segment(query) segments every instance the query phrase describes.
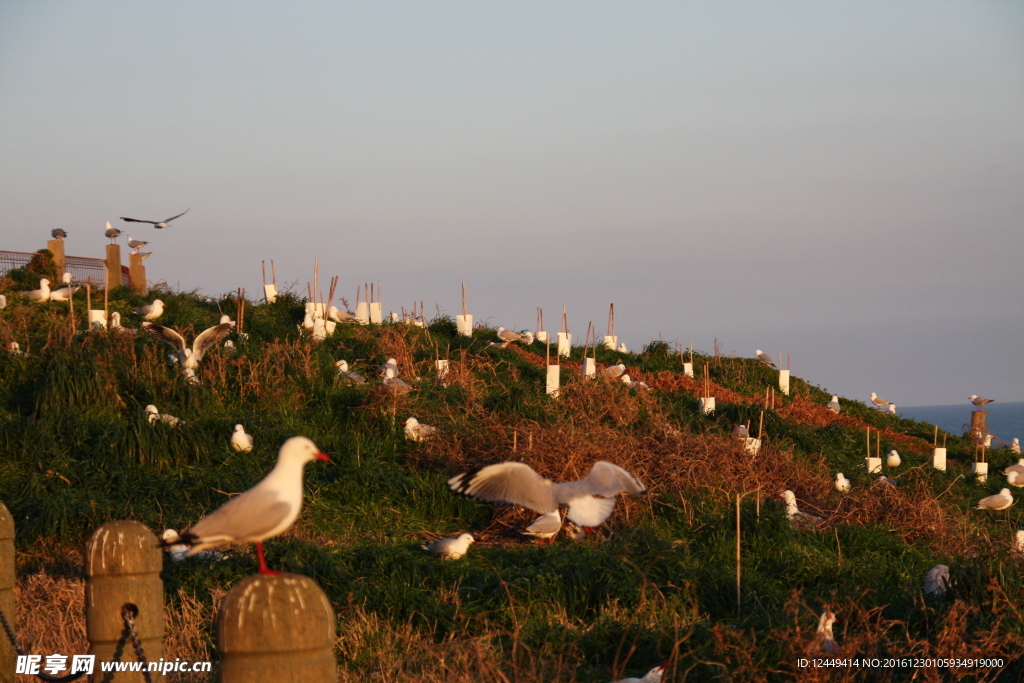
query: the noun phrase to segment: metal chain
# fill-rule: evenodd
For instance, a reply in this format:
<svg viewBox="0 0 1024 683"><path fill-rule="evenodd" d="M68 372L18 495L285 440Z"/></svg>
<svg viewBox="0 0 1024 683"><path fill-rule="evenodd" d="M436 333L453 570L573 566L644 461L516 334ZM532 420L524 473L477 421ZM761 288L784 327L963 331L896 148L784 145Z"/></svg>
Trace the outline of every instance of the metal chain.
<svg viewBox="0 0 1024 683"><path fill-rule="evenodd" d="M69 683L83 676L85 672L75 673L63 676L53 676L44 672L40 672L32 675L47 683ZM18 654L22 656L27 656L27 652L21 648L14 633L7 620L1 608L0 611L0 621L13 647ZM147 683L152 682L147 679Z"/></svg>
<svg viewBox="0 0 1024 683"><path fill-rule="evenodd" d="M142 662L142 673L143 677L147 683L153 683L149 670L148 662L142 645L135 630L134 619L134 615L129 607L125 606L120 612L128 630L138 662Z"/></svg>

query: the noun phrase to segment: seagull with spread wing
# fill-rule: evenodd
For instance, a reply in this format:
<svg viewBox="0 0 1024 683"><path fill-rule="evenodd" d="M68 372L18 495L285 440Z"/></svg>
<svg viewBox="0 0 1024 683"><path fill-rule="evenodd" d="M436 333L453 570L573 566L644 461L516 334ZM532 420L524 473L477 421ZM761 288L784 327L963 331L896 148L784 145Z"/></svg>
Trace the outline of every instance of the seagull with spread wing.
<svg viewBox="0 0 1024 683"><path fill-rule="evenodd" d="M136 222L152 224L155 228L160 229L168 227L170 222L184 215L190 209L186 209L186 211L163 221L157 221L143 220L124 217L120 217L121 220L128 222Z"/></svg>
<svg viewBox="0 0 1024 683"><path fill-rule="evenodd" d="M163 341L172 346L181 365L185 369L196 370L205 353L211 348L230 334L237 323L233 321L208 328L196 337L190 350L185 339L179 332L171 328L149 322L143 322L142 327L150 334L157 339Z"/></svg>

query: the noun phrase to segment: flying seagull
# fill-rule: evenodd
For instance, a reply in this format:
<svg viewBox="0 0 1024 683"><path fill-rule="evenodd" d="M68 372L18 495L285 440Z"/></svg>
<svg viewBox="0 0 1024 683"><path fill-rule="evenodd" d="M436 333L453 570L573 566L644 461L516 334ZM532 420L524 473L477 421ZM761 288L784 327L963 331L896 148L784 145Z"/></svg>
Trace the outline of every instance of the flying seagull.
<svg viewBox="0 0 1024 683"><path fill-rule="evenodd" d="M187 208L185 212L159 222L155 221L143 220L124 217L120 219L127 222L136 222L152 224L155 228L160 229L168 227L169 223L187 213L189 209Z"/></svg>
<svg viewBox="0 0 1024 683"><path fill-rule="evenodd" d="M196 337L193 343L193 348L189 349L184 337L174 329L149 322L143 322L142 327L155 338L169 344L176 351L175 356L185 369L195 370L206 352L212 347L229 335L235 326L235 322L221 324L208 328Z"/></svg>
<svg viewBox="0 0 1024 683"><path fill-rule="evenodd" d="M993 402L995 401L990 399L979 397L976 395L972 395L968 397L971 402L976 406L982 406Z"/></svg>
<svg viewBox="0 0 1024 683"><path fill-rule="evenodd" d="M65 238L67 234L65 230L55 227L51 231L51 236L55 239L61 240Z"/></svg>
<svg viewBox="0 0 1024 683"><path fill-rule="evenodd" d="M755 352L757 358L773 369L777 367L771 356L758 348Z"/></svg>
<svg viewBox="0 0 1024 683"><path fill-rule="evenodd" d="M318 449L312 441L298 435L289 439L281 448L274 469L254 487L230 500L217 510L203 518L193 527L181 535L181 541L191 547L186 556L193 556L205 549L231 543L255 542L259 563L259 573L267 575L276 575L282 572L270 570L265 562L262 544L264 540L280 535L290 528L298 516L303 501L303 471L305 464L315 459L329 461L328 457Z"/></svg>
<svg viewBox="0 0 1024 683"><path fill-rule="evenodd" d="M526 464L517 462L503 462L460 474L449 480L448 484L455 492L484 501L514 503L546 515L556 512L561 504L568 506L567 519L585 527L596 527L603 523L611 514L616 502L615 496L620 493L642 494L647 488L635 477L624 469L606 461L597 461L585 478L576 481L555 483L541 476Z"/></svg>

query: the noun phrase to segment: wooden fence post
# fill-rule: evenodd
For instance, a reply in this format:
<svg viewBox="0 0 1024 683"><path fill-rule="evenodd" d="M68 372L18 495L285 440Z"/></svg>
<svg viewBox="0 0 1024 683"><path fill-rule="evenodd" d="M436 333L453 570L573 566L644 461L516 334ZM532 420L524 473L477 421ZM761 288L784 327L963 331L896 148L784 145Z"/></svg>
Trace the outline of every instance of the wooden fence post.
<svg viewBox="0 0 1024 683"><path fill-rule="evenodd" d="M133 253L129 255L130 266L129 264L129 277L130 287L133 293L140 295L146 295L148 292L145 267L143 263L144 257L142 254L137 254Z"/></svg>
<svg viewBox="0 0 1024 683"><path fill-rule="evenodd" d="M162 568L162 554L156 537L147 527L136 521L121 520L107 523L97 529L87 543L85 554L85 591L86 629L90 645L89 654L96 654L96 666L91 681L98 683L142 683L144 678L141 672L100 672L100 662L115 661L137 661L132 641L122 615L122 606L134 610L135 629L148 662L157 662L163 658L164 616L163 585L159 575ZM164 681L163 673L151 672L153 681Z"/></svg>
<svg viewBox="0 0 1024 683"><path fill-rule="evenodd" d="M122 285L122 277L120 253L120 245L116 244L108 244L106 247L106 257L105 261L106 269L106 287L108 290Z"/></svg>
<svg viewBox="0 0 1024 683"><path fill-rule="evenodd" d="M15 531L13 518L5 505L0 502L0 606L12 630L17 634L16 619L16 607L13 590L15 583L15 564L14 543ZM16 652L5 633L0 633L0 683L13 683L15 679Z"/></svg>
<svg viewBox="0 0 1024 683"><path fill-rule="evenodd" d="M63 239L54 239L47 242L47 248L51 251L53 260L56 265L58 277L62 277L66 269L66 263L64 245Z"/></svg>
<svg viewBox="0 0 1024 683"><path fill-rule="evenodd" d="M286 572L277 576L252 575L236 584L224 599L219 611L216 624L217 645L221 656L219 676L220 683L261 683L267 681L278 683L334 683L337 679L336 663L333 651L335 639L335 615L326 594L311 578Z"/></svg>

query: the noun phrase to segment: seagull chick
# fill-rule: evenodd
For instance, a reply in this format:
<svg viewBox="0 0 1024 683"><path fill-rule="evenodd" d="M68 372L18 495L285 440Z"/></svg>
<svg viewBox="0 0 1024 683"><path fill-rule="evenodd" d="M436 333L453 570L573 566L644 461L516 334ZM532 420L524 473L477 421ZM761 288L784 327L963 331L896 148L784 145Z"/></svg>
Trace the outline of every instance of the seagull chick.
<svg viewBox="0 0 1024 683"><path fill-rule="evenodd" d="M420 546L425 550L436 556L446 559L459 559L466 555L469 546L475 542L474 537L466 532L455 538L442 539L428 545Z"/></svg>
<svg viewBox="0 0 1024 683"><path fill-rule="evenodd" d="M136 222L152 224L155 228L160 229L168 227L169 223L187 213L189 209L186 209L186 211L163 221L158 221L142 220L124 217L120 219L127 222Z"/></svg>
<svg viewBox="0 0 1024 683"><path fill-rule="evenodd" d="M276 465L268 475L251 489L233 498L181 535L181 540L191 547L186 556L191 557L206 549L232 543L255 542L259 563L259 573L266 575L276 575L282 572L268 569L263 552L263 541L282 534L294 523L300 511L303 498L303 471L305 464L315 459L330 461L309 438L295 436L286 441L279 451Z"/></svg>

